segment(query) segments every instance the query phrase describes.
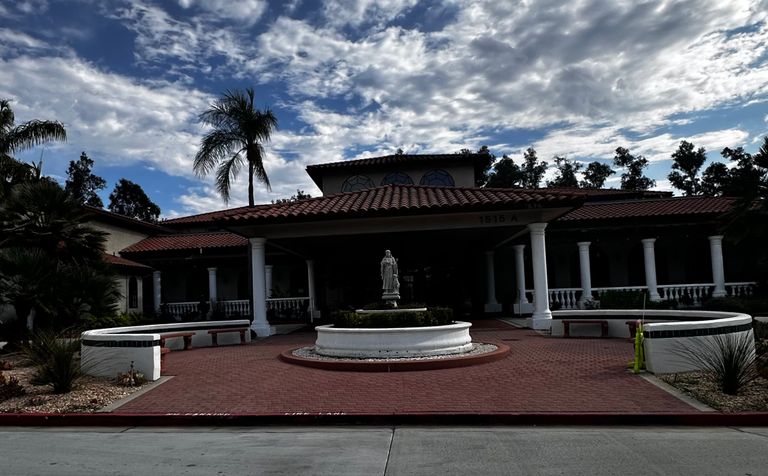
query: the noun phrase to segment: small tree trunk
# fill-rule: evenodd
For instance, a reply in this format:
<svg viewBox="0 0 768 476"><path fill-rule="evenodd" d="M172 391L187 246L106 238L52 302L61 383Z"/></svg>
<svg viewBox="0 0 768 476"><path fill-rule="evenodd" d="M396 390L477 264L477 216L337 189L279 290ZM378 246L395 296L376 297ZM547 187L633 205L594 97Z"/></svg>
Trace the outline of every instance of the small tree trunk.
<svg viewBox="0 0 768 476"><path fill-rule="evenodd" d="M254 195L253 176L254 172L253 165L250 161L249 163L249 172L248 176L249 182L248 192L249 200L249 206L253 207L254 205Z"/></svg>

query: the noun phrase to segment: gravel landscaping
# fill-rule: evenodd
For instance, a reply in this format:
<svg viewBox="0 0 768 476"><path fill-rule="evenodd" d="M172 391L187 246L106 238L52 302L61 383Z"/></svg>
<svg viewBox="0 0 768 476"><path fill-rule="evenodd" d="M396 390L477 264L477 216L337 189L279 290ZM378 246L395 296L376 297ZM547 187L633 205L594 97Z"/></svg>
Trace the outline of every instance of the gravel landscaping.
<svg viewBox="0 0 768 476"><path fill-rule="evenodd" d="M139 390L141 386L129 387L118 385L112 380L87 376L81 379L74 390L65 394L53 394L51 386L33 386L30 381L34 373L34 368L21 366L20 360L17 356L3 355L0 359L11 364L11 370L5 370L1 373L8 379L15 376L25 391L23 395L0 401L0 413L57 413L94 412Z"/></svg>
<svg viewBox="0 0 768 476"><path fill-rule="evenodd" d="M768 379L760 378L749 384L737 395L733 396L722 393L717 385L702 372L682 373L659 376L660 379L707 405L722 412L735 412L768 411Z"/></svg>

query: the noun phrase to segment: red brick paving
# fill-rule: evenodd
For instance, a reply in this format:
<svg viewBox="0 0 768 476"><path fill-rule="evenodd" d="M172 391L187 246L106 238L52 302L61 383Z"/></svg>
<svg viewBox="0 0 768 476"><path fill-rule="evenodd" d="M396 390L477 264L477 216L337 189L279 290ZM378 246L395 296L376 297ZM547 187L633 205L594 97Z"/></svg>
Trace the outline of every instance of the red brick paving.
<svg viewBox="0 0 768 476"><path fill-rule="evenodd" d="M311 345L314 341L314 332L274 337L248 345L198 349L168 353L166 373L174 378L119 408L115 413L229 413L233 414L342 413L390 414L406 413L609 412L643 413L696 412L694 408L626 371L626 364L633 356L631 344L622 339L565 339L540 336L529 330L517 329L497 321L478 322L472 334L475 341L492 343L502 341L512 347L509 356L496 362L463 368L393 373L341 372L307 368L279 361L278 356L285 349Z"/></svg>

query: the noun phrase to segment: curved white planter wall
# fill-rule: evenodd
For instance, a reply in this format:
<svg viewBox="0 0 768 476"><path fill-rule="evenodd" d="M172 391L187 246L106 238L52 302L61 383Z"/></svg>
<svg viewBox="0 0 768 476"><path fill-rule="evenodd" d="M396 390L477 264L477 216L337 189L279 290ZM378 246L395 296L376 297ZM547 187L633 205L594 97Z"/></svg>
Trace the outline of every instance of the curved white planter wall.
<svg viewBox="0 0 768 476"><path fill-rule="evenodd" d="M339 357L369 358L406 357L417 357L463 353L473 349L469 329L472 323L464 322L457 322L453 324L440 326L402 328L336 328L331 325L318 326L315 350L320 355Z"/></svg>
<svg viewBox="0 0 768 476"><path fill-rule="evenodd" d="M249 327L250 320L228 320L149 325L99 329L86 331L81 334L81 368L89 375L105 377L116 377L118 372L125 372L129 370L131 361L133 361L135 370L144 374L148 380L156 380L160 378L161 353L160 348L160 334L185 331L196 332L192 339L192 347L211 347L211 338L207 330L231 327ZM218 335L219 346L240 343L240 334L235 332ZM172 349L181 349L184 341L180 338L168 340L167 346ZM246 341L250 341L250 332L245 332Z"/></svg>
<svg viewBox="0 0 768 476"><path fill-rule="evenodd" d="M682 348L700 348L702 342L711 341L718 335L727 335L731 338L736 339L748 334L754 347L754 339L752 335L752 317L746 314L725 312L673 310L586 310L584 311L559 311L553 312L552 336L563 336L562 319L606 319L609 325L609 335L613 337L629 337L628 327L626 321L644 318L644 344L647 370L654 373L673 373L700 370L696 363L679 353ZM588 332L590 327L595 327L599 333L599 326L571 326L571 335L580 336L575 331Z"/></svg>

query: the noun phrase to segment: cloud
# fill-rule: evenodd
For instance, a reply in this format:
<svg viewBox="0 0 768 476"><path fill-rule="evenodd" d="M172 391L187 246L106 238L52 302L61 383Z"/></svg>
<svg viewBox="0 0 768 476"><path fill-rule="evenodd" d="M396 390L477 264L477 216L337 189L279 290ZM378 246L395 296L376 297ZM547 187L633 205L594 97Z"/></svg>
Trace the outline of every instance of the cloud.
<svg viewBox="0 0 768 476"><path fill-rule="evenodd" d="M331 0L326 2L323 7L323 13L327 24L338 26L350 25L357 26L368 23L385 23L393 20L404 12L417 4L418 0Z"/></svg>
<svg viewBox="0 0 768 476"><path fill-rule="evenodd" d="M138 163L147 163L168 174L192 177L191 159L194 155L201 131L196 122L196 114L207 106L211 98L203 92L166 81L140 81L104 71L89 63L75 57L40 57L21 56L10 59L0 59L0 97L13 97L17 123L36 118L54 118L63 122L68 131L68 143L53 146L67 156L74 157L83 149L107 165L128 165Z"/></svg>
<svg viewBox="0 0 768 476"><path fill-rule="evenodd" d="M178 0L179 5L186 9L194 7L204 10L213 14L215 18L222 20L233 20L239 23L243 23L251 25L257 22L267 9L267 3L262 0L240 0L236 2L225 0Z"/></svg>

